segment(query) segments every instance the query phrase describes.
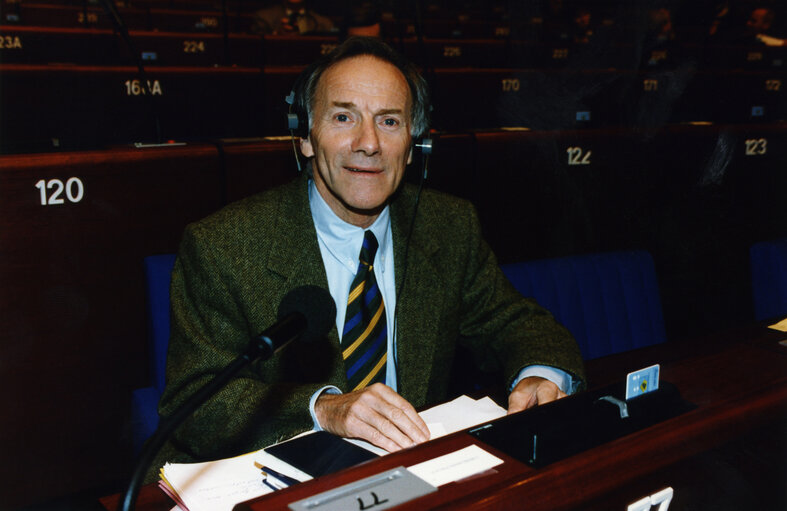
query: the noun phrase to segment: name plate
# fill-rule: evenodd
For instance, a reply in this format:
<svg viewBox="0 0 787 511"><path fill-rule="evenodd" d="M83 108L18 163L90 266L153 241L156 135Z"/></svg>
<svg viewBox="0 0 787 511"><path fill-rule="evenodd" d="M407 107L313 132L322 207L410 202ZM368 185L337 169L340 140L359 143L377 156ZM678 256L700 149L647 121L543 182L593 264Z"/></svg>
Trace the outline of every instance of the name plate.
<svg viewBox="0 0 787 511"><path fill-rule="evenodd" d="M371 510L376 511L388 509L427 494L437 491L437 488L429 484L402 467L398 467L388 471L333 489L293 503L288 506L292 511L340 511L357 510L362 511Z"/></svg>

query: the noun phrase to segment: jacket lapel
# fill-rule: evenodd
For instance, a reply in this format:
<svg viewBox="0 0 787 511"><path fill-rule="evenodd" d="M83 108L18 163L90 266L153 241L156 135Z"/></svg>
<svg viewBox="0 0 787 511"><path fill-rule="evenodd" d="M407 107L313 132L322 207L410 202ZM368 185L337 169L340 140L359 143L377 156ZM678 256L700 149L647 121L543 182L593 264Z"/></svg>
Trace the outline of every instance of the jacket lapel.
<svg viewBox="0 0 787 511"><path fill-rule="evenodd" d="M399 393L416 407L425 404L432 372L440 369L432 366L436 344L435 340L439 338L438 326L434 320L442 306L443 295L440 290L436 259L439 247L430 236L431 227L417 221L409 242L410 246L405 260L405 253L414 203L414 190L405 186L391 208L397 290L401 290L397 296L397 361Z"/></svg>
<svg viewBox="0 0 787 511"><path fill-rule="evenodd" d="M315 229L311 217L308 199L307 179L303 177L290 183L282 190L277 213L274 217L276 235L273 239L267 262L267 268L285 279L290 286L312 284L327 287L327 280L321 258Z"/></svg>
<svg viewBox="0 0 787 511"><path fill-rule="evenodd" d="M327 290L329 289L315 228L312 220L308 198L308 179L304 175L285 186L280 197L277 214L273 217L277 223L273 242L266 265L268 271L277 274L281 279L281 295L292 289L307 285L314 285ZM314 345L300 351L299 357L302 373L315 376L319 375L343 389L346 385L346 378L340 352L338 334L334 324L321 345ZM326 366L326 360L331 360L330 364Z"/></svg>

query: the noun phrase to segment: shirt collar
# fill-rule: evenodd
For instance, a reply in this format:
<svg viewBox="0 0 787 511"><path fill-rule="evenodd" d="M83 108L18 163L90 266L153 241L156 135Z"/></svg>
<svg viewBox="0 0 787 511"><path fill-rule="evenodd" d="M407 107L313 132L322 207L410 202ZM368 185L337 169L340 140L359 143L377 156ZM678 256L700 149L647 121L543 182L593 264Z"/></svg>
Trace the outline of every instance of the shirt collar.
<svg viewBox="0 0 787 511"><path fill-rule="evenodd" d="M313 180L309 180L309 202L313 220L317 234L320 239L334 258L354 274L358 267L358 260L365 230L371 230L378 241L378 248L374 266L376 270L384 271L386 255L388 251L390 222L390 211L388 205L384 208L371 226L366 229L352 225L339 218L321 196Z"/></svg>

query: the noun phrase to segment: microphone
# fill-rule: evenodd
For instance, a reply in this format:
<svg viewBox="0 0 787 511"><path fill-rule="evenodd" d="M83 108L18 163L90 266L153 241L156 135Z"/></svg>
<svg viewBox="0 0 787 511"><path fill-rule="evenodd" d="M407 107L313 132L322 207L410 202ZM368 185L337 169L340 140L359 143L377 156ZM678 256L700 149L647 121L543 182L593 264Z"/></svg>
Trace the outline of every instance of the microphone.
<svg viewBox="0 0 787 511"><path fill-rule="evenodd" d="M296 288L285 295L278 309L278 321L273 325L251 340L247 349L212 379L190 397L168 417L162 418L158 428L147 442L138 460L128 487L118 506L118 510L127 511L134 509L138 493L148 467L172 431L246 366L259 359L267 360L277 351L292 341L300 337L307 342L312 342L325 336L335 321L336 313L336 306L329 292L318 286L309 285Z"/></svg>
<svg viewBox="0 0 787 511"><path fill-rule="evenodd" d="M330 329L336 318L336 309L335 304L329 292L319 286L309 285L299 287L291 291L283 298L278 310L278 321L256 337L251 340L249 356L260 357L265 360L294 339L301 337L302 342L313 342L324 336Z"/></svg>

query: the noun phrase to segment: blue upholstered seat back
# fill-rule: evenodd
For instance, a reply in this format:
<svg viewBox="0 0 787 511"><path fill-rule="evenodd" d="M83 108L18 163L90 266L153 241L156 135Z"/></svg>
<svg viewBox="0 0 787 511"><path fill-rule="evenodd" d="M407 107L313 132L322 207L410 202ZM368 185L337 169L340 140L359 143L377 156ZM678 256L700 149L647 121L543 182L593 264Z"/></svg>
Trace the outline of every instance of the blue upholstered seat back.
<svg viewBox="0 0 787 511"><path fill-rule="evenodd" d="M132 396L132 438L135 452L139 452L143 443L157 428L159 420L157 406L165 385L165 373L167 352L170 332L170 288L171 275L175 260L174 254L148 256L144 260L144 265L146 288L146 309L147 313L151 363L151 375L150 386L135 390Z"/></svg>
<svg viewBox="0 0 787 511"><path fill-rule="evenodd" d="M666 341L661 304L653 261L650 255L642 250L577 256L523 262L501 266L503 271L521 294L534 298L568 328L575 337L586 360Z"/></svg>
<svg viewBox="0 0 787 511"><path fill-rule="evenodd" d="M762 320L780 318L787 316L787 239L773 241L754 244L750 249L753 298L754 302L755 316L758 321Z"/></svg>
<svg viewBox="0 0 787 511"><path fill-rule="evenodd" d="M160 392L164 390L166 360L170 331L170 289L171 275L176 256L172 254L147 256L144 261L147 292L147 308L149 337L151 342L152 372L152 384Z"/></svg>

